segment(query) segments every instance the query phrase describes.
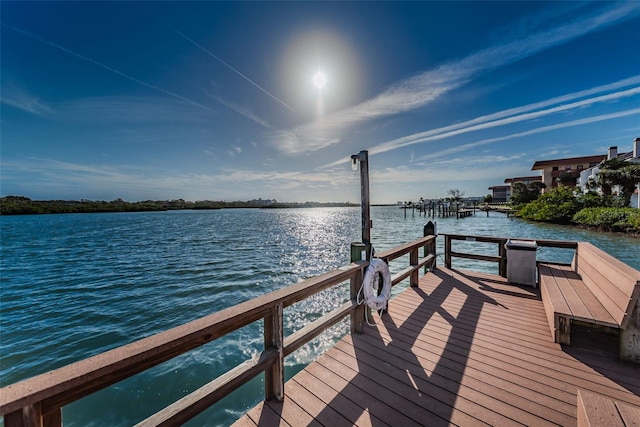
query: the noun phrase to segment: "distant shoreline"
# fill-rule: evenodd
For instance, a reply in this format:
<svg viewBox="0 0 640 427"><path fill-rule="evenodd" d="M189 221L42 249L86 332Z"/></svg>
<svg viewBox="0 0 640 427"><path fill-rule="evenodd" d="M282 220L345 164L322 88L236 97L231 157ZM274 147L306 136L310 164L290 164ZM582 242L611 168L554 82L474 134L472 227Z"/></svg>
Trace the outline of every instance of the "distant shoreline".
<svg viewBox="0 0 640 427"><path fill-rule="evenodd" d="M208 210L238 208L260 208L265 209L288 208L346 207L357 207L361 205L348 202L328 202L280 203L274 200L259 200L229 202L221 201L199 201L193 202L180 199L176 200L127 202L121 199L110 201L70 200L45 200L39 201L20 196L8 196L0 198L0 215L22 215L68 213L96 213L119 212L144 212L178 210Z"/></svg>

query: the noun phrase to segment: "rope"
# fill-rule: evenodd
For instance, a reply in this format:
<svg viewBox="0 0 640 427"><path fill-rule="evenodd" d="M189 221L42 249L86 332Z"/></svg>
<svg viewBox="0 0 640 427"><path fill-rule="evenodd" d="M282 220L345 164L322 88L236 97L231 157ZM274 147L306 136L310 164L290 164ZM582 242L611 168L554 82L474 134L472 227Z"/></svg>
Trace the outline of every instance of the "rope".
<svg viewBox="0 0 640 427"><path fill-rule="evenodd" d="M364 294L363 290L364 286L364 282L363 282L357 294L357 304L360 305L366 302L364 298ZM377 326L378 322L374 321L372 324L369 320L369 316L366 316L366 311L365 313L365 319L366 323L370 326ZM381 318L382 314L383 314L384 310L372 310L377 312L380 318ZM363 297L361 300L360 297L361 291L363 295Z"/></svg>

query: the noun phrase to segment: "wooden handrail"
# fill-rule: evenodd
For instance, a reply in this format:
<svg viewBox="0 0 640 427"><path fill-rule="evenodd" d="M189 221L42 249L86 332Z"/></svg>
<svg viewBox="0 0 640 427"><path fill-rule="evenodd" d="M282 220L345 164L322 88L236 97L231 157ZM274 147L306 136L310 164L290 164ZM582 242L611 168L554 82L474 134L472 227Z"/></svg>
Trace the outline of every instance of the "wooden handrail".
<svg viewBox="0 0 640 427"><path fill-rule="evenodd" d="M413 242L405 244L387 251L377 254L377 257L382 259L387 263L409 253L410 257L410 266L396 274L392 278L392 284L395 285L410 276L410 285L413 287L418 286L419 271L421 267L428 265L432 268L435 268L436 259L435 254L435 236L426 236ZM419 248L425 247L425 256L422 258L419 257Z"/></svg>
<svg viewBox="0 0 640 427"><path fill-rule="evenodd" d="M507 276L507 259L505 246L508 240L523 240L528 241L535 240L538 247L548 247L570 249L577 249L578 243L574 241L566 241L542 239L522 238L523 239L486 236L478 236L454 234L444 234L445 238L445 266L450 269L454 257L499 263L499 274L502 278ZM496 256L458 252L452 250L452 240L469 241L498 244L498 255Z"/></svg>
<svg viewBox="0 0 640 427"><path fill-rule="evenodd" d="M364 311L356 302L364 270L368 265L367 261L350 264L198 319L174 328L38 376L4 387L0 391L0 411L6 427L28 426L62 426L61 408L88 395L185 353L259 320L264 320L264 350L256 358L244 362L195 391L170 405L139 424L145 426L183 423L193 417L259 374L265 372L265 398L282 400L284 396L284 358L347 316L351 315L351 333L362 331ZM350 301L288 336L284 336L283 309L326 289L339 285L350 280ZM410 253L410 266L394 277L393 284L397 283L400 276L412 278L411 284L416 286L419 269L428 264L435 267L435 236L428 236L382 253L379 257L388 261ZM419 259L417 255L420 248L425 248L425 258Z"/></svg>

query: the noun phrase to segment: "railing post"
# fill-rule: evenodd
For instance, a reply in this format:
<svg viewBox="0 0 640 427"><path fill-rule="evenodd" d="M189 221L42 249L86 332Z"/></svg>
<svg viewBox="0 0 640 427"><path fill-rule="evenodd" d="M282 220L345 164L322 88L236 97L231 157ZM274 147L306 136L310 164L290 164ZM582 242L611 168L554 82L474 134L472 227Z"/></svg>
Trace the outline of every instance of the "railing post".
<svg viewBox="0 0 640 427"><path fill-rule="evenodd" d="M430 254L433 254L434 258L432 263L430 267L425 264L424 270L424 274L428 273L428 269L432 269L432 270L436 268L436 249L437 227L437 223L429 221L423 226L423 237L433 236L433 240L428 244L424 246L424 257L426 257Z"/></svg>
<svg viewBox="0 0 640 427"><path fill-rule="evenodd" d="M350 330L352 334L357 333L362 333L365 315L365 305L360 303L354 310L351 314L350 323ZM350 282L350 289L351 299L357 301L358 295L359 290L363 280L363 270L361 267L355 275L351 277Z"/></svg>
<svg viewBox="0 0 640 427"><path fill-rule="evenodd" d="M419 250L416 246L410 253L410 265L416 269L410 274L410 287L417 287L419 284L419 268L415 267L419 264Z"/></svg>
<svg viewBox="0 0 640 427"><path fill-rule="evenodd" d="M499 275L502 277L507 277L507 261L506 250L505 246L507 242L506 240L500 240L499 245L499 255L500 259L499 266Z"/></svg>
<svg viewBox="0 0 640 427"><path fill-rule="evenodd" d="M271 313L265 316L264 323L264 345L265 349L275 347L278 351L278 357L272 366L265 371L265 400L270 400L275 397L278 401L284 400L284 338L283 315L283 305L280 303L273 306Z"/></svg>
<svg viewBox="0 0 640 427"><path fill-rule="evenodd" d="M449 269L451 269L451 238L449 235L445 235L445 267Z"/></svg>
<svg viewBox="0 0 640 427"><path fill-rule="evenodd" d="M362 264L362 266L350 280L350 297L352 301L358 299L358 294L363 281L363 268L365 259L367 255L366 250L367 249L365 244L358 242L351 242L351 262ZM363 329L363 325L366 313L365 310L365 306L361 304L357 306L351 315L351 333L361 333Z"/></svg>
<svg viewBox="0 0 640 427"><path fill-rule="evenodd" d="M43 423L44 427L62 427L63 423L62 422L62 414L61 407L55 410L47 413L43 415Z"/></svg>
<svg viewBox="0 0 640 427"><path fill-rule="evenodd" d="M61 409L56 410L42 415L40 402L35 404L23 407L22 409L5 415L4 418L4 425L7 427L62 427Z"/></svg>

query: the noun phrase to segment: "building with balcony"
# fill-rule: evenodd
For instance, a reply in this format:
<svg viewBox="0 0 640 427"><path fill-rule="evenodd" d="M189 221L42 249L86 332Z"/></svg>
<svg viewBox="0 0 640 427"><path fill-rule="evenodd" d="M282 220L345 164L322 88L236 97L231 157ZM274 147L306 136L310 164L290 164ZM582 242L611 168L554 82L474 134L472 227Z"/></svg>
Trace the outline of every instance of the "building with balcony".
<svg viewBox="0 0 640 427"><path fill-rule="evenodd" d="M575 182L582 171L596 166L604 160L607 159L607 155L597 155L593 156L577 157L570 158L536 161L531 170L538 170L542 171L542 182L547 186L542 192L549 191L558 186L558 179L568 178L565 185L571 186L575 186Z"/></svg>

